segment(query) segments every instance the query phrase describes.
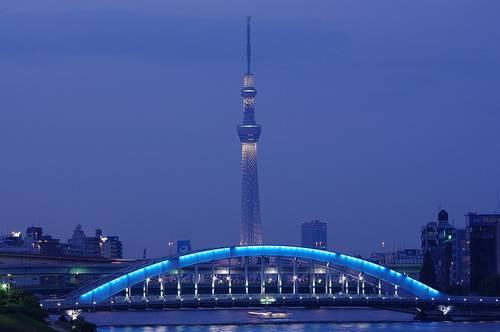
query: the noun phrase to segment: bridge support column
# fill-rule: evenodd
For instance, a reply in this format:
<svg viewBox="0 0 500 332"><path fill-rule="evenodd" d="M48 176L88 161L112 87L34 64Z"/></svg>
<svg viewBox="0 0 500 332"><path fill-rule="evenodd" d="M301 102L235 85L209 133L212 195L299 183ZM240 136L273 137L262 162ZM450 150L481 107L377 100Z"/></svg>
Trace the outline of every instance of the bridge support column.
<svg viewBox="0 0 500 332"><path fill-rule="evenodd" d="M212 278L211 289L211 293L213 297L215 294L215 289L216 275L215 277L214 265L212 261L211 266L211 274Z"/></svg>
<svg viewBox="0 0 500 332"><path fill-rule="evenodd" d="M362 274L361 279L362 295L365 295L365 279L363 275Z"/></svg>
<svg viewBox="0 0 500 332"><path fill-rule="evenodd" d="M249 295L249 286L248 269L248 257L244 257L245 271L245 294Z"/></svg>
<svg viewBox="0 0 500 332"><path fill-rule="evenodd" d="M261 295L263 295L265 294L265 290L264 267L264 258L265 257L261 256L261 271L260 275L261 283Z"/></svg>
<svg viewBox="0 0 500 332"><path fill-rule="evenodd" d="M358 276L357 281L357 295L360 295L360 278L362 277Z"/></svg>
<svg viewBox="0 0 500 332"><path fill-rule="evenodd" d="M177 269L176 275L177 283L177 297L180 298L181 296L181 276L180 269Z"/></svg>
<svg viewBox="0 0 500 332"><path fill-rule="evenodd" d="M349 292L349 281L347 277L345 279L345 292L348 296Z"/></svg>
<svg viewBox="0 0 500 332"><path fill-rule="evenodd" d="M396 285L394 285L394 296L397 297L398 297L398 286Z"/></svg>
<svg viewBox="0 0 500 332"><path fill-rule="evenodd" d="M314 261L311 261L310 264L310 279L309 277L310 294L314 295L315 293L315 284L314 267Z"/></svg>
<svg viewBox="0 0 500 332"><path fill-rule="evenodd" d="M340 277L341 291L343 293L345 293L345 280L346 278L344 274L343 273Z"/></svg>
<svg viewBox="0 0 500 332"><path fill-rule="evenodd" d="M328 294L331 295L332 295L332 275L328 266Z"/></svg>
<svg viewBox="0 0 500 332"><path fill-rule="evenodd" d="M149 283L150 279L148 278L146 278L145 282L143 284L143 300L147 300L148 298L149 287Z"/></svg>
<svg viewBox="0 0 500 332"><path fill-rule="evenodd" d="M277 265L277 274L278 286L278 290L279 294L282 294L282 284L281 267L281 261L279 257L276 259L278 260Z"/></svg>
<svg viewBox="0 0 500 332"><path fill-rule="evenodd" d="M381 296L382 294L382 284L380 278L378 281L378 295Z"/></svg>
<svg viewBox="0 0 500 332"><path fill-rule="evenodd" d="M198 297L198 291L199 277L198 264L196 264L195 267L195 271L194 288L194 292L195 297Z"/></svg>
<svg viewBox="0 0 500 332"><path fill-rule="evenodd" d="M327 263L325 267L325 276L324 280L325 284L325 295L328 295L329 281L329 263Z"/></svg>
<svg viewBox="0 0 500 332"><path fill-rule="evenodd" d="M160 288L160 299L164 299L164 277L160 276L159 278Z"/></svg>
<svg viewBox="0 0 500 332"><path fill-rule="evenodd" d="M129 287L128 286L125 290L125 301L129 301L131 296L130 291L131 293L131 288Z"/></svg>
<svg viewBox="0 0 500 332"><path fill-rule="evenodd" d="M228 282L228 292L230 296L232 293L232 286L231 269L231 258L229 258L228 261L229 261L228 266L228 274L227 278Z"/></svg>
<svg viewBox="0 0 500 332"><path fill-rule="evenodd" d="M293 294L296 295L297 295L297 278L298 280L297 273L297 258L294 258L293 263Z"/></svg>

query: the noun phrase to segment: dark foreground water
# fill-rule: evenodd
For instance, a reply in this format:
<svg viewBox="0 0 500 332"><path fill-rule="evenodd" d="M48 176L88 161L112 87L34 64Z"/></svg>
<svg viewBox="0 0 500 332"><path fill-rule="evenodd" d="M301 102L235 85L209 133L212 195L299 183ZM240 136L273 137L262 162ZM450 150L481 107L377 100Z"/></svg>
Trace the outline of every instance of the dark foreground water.
<svg viewBox="0 0 500 332"><path fill-rule="evenodd" d="M285 309L290 315L289 319L276 321L262 320L248 317L247 313L248 309L227 309L223 310L203 309L162 310L154 311L135 311L83 313L86 319L97 324L100 332L150 332L154 331L165 332L248 332L252 331L263 332L341 331L401 331L405 332L422 331L459 332L468 331L483 332L500 331L500 323L494 322L414 322L412 315L381 310L357 308L309 309L295 309Z"/></svg>

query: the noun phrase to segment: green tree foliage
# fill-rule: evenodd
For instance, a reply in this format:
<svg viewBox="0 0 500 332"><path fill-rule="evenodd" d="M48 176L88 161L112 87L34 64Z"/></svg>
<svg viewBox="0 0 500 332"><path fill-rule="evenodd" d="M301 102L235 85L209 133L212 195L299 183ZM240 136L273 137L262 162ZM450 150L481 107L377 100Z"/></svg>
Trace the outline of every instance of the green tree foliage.
<svg viewBox="0 0 500 332"><path fill-rule="evenodd" d="M428 249L424 255L423 263L422 268L420 272L420 281L425 284L433 288L437 288L436 274L432 257L431 253Z"/></svg>
<svg viewBox="0 0 500 332"><path fill-rule="evenodd" d="M478 290L479 295L490 296L500 296L500 275L490 275L492 276L488 276L481 279Z"/></svg>

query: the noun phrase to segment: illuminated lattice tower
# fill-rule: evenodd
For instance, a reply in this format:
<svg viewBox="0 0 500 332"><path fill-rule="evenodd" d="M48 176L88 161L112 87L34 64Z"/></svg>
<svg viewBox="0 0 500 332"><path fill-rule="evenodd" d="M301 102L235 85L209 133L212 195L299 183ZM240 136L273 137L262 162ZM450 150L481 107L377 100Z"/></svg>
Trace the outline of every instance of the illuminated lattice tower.
<svg viewBox="0 0 500 332"><path fill-rule="evenodd" d="M262 234L259 195L258 181L257 158L257 144L261 131L261 126L255 123L255 98L257 93L254 84L254 77L250 70L250 17L247 17L247 72L244 76L244 85L241 91L241 95L243 99L243 111L244 115L242 124L238 125L238 133L241 144L242 195L241 198L241 228L240 245L254 245L262 243Z"/></svg>

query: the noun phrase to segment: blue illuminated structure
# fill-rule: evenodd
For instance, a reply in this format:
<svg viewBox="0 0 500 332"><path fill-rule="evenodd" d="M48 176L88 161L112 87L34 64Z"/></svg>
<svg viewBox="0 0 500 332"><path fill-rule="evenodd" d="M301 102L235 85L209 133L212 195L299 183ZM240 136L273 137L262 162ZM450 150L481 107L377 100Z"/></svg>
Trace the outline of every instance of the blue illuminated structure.
<svg viewBox="0 0 500 332"><path fill-rule="evenodd" d="M440 292L412 278L390 269L362 259L329 251L299 247L266 245L264 246L251 246L229 247L202 251L177 257L177 258L161 260L125 273L121 276L108 281L104 281L98 286L72 298L65 299L75 301L81 304L93 304L101 302L122 291L134 285L145 281L150 278L173 272L177 269L224 259L246 257L284 257L318 261L348 268L397 286L422 299L438 298L442 296Z"/></svg>

